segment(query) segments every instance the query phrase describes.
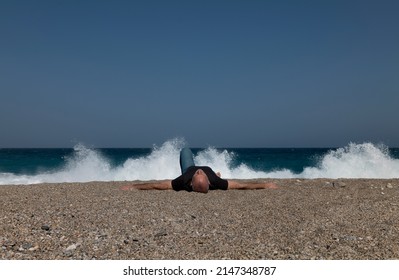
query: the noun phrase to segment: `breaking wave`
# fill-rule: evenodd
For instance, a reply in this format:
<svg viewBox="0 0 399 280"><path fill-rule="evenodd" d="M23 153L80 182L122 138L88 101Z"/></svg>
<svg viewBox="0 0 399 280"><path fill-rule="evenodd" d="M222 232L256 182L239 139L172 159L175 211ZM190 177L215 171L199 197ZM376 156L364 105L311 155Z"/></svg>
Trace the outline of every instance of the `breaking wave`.
<svg viewBox="0 0 399 280"><path fill-rule="evenodd" d="M279 178L399 178L399 160L390 156L388 148L370 143L356 144L352 143L342 148L331 150L321 157L316 165L305 167L301 173L295 173L288 169L283 169L268 171L256 170L243 163L235 162L236 155L232 152L211 147L198 152L194 159L196 165L206 165L221 173L223 178L232 179ZM187 144L181 139L174 139L163 143L160 147L154 146L148 155L135 158L129 158L120 165L113 166L110 160L98 150L88 148L80 144L75 146L72 156L67 158L62 168L49 172L43 172L33 175L23 175L8 173L0 173L0 184L25 184L71 182L110 181L155 180L172 179L180 175L179 156L180 150Z"/></svg>

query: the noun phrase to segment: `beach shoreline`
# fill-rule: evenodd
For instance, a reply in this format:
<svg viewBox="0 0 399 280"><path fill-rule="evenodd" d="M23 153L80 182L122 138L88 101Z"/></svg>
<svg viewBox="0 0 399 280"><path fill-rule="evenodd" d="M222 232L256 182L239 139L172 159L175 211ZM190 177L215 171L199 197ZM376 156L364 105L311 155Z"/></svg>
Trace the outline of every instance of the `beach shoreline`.
<svg viewBox="0 0 399 280"><path fill-rule="evenodd" d="M110 182L64 183L28 185L0 185L0 260L31 259L55 260L60 259L107 259L276 259L280 260L295 259L309 260L316 259L399 259L399 179L261 179L276 184L278 189L212 191L207 194L156 190L142 191L123 187L139 182ZM255 180L238 180L244 183Z"/></svg>

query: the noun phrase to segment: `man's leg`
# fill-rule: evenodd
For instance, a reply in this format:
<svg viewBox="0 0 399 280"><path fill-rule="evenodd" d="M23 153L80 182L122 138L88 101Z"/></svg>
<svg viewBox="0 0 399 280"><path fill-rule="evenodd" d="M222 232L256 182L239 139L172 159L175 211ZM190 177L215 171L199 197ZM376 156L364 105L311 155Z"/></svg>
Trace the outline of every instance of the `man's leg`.
<svg viewBox="0 0 399 280"><path fill-rule="evenodd" d="M182 173L182 174L191 166L195 166L193 158L193 155L192 151L188 148L184 148L181 150L180 157L180 165Z"/></svg>

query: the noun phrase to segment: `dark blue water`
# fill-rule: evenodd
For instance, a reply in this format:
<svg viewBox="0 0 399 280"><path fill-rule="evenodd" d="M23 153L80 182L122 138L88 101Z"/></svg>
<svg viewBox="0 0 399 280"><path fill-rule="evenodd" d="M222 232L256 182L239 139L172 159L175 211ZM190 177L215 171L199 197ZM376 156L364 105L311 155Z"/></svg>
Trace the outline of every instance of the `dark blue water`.
<svg viewBox="0 0 399 280"><path fill-rule="evenodd" d="M228 149L220 148L219 150L225 150L234 155L232 165L234 167L244 164L256 170L269 171L279 169L288 169L298 173L303 171L304 167L313 166L317 163L319 159L331 149L322 148L312 149L282 148L278 149L274 148L242 148ZM64 149L0 149L0 173L26 174L30 175L59 169L65 166L66 160L73 158L74 154L74 149L62 148ZM131 158L139 158L147 156L151 154L152 149L148 148L103 148L94 150L106 158L113 167L121 165L127 160ZM205 149L192 148L194 155Z"/></svg>
<svg viewBox="0 0 399 280"><path fill-rule="evenodd" d="M240 148L238 149L226 149L236 155L234 166L236 166L243 163L255 170L270 171L274 170L287 169L295 173L299 173L303 171L305 167L317 165L318 161L329 151L335 149L331 148L270 148L248 149Z"/></svg>

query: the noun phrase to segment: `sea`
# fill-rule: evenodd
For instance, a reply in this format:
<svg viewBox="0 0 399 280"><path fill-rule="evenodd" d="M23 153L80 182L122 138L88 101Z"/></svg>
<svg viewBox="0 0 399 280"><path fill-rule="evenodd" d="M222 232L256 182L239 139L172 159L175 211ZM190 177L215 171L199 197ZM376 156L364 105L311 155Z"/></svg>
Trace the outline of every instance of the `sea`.
<svg viewBox="0 0 399 280"><path fill-rule="evenodd" d="M79 143L74 148L40 148L12 149L6 148L0 149L0 185L19 185L43 183L54 183L69 182L155 180L172 179L180 175L179 156L180 150L187 145L183 139L172 139L159 146L154 146L150 148L92 148ZM391 148L382 144L366 143L350 143L346 146L331 148L219 148L210 146L205 148L192 148L195 164L210 166L215 172L220 171L224 179L292 178L399 178L399 148Z"/></svg>

